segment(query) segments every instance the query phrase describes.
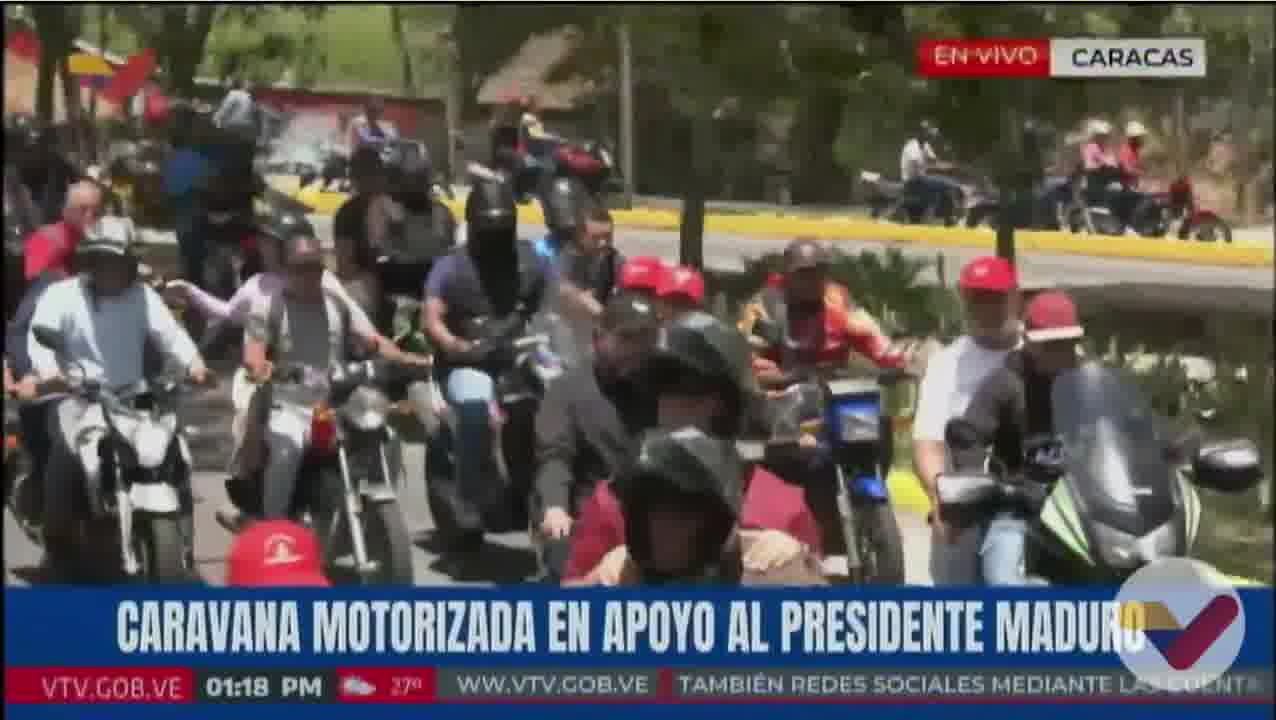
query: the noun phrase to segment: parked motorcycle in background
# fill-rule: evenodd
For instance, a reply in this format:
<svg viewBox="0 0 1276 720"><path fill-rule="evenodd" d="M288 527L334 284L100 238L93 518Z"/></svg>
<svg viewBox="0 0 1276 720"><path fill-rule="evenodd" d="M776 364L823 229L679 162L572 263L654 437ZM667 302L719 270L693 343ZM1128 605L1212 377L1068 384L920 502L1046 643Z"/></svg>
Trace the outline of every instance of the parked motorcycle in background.
<svg viewBox="0 0 1276 720"><path fill-rule="evenodd" d="M119 552L117 568L129 579L145 582L169 583L190 581L194 568L193 496L191 490L191 455L176 411L184 381L165 379L126 388L109 389L85 377L83 367L72 365L70 394L88 401L93 421L85 422L74 451L80 460L80 493L73 498L79 518L76 538L80 548L74 568L67 568L76 579L95 580L103 568L112 566L99 561L98 555L104 548ZM38 343L59 354L64 354L65 340L57 330L36 326L32 331Z"/></svg>

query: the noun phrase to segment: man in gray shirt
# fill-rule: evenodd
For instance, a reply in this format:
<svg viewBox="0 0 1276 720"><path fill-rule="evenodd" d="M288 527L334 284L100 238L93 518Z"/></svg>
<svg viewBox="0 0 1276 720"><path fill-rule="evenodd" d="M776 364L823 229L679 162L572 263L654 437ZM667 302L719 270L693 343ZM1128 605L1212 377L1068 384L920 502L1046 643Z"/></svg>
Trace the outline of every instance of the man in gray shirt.
<svg viewBox="0 0 1276 720"><path fill-rule="evenodd" d="M326 377L332 368L347 361L354 347L372 348L385 359L406 364L428 365L431 359L399 350L393 343L380 336L363 315L351 312L346 300L324 291L323 282L324 264L319 242L306 231L285 239L287 275L283 292L258 299L248 315L245 329L244 364L253 380L263 383L270 378L275 362L284 367L301 367L306 377L303 383L281 383L273 387L264 441L268 454L264 476L263 514L267 519L287 517L306 444L314 405L326 397Z"/></svg>

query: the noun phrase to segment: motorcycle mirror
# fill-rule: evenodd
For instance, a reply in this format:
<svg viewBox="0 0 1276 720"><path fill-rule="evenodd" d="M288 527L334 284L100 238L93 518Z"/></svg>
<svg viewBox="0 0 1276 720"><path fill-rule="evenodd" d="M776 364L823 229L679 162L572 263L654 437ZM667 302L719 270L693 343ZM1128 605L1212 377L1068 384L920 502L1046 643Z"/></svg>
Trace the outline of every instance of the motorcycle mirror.
<svg viewBox="0 0 1276 720"><path fill-rule="evenodd" d="M1262 478L1261 458L1258 449L1251 440L1233 440L1203 446L1197 453L1193 463L1196 484L1214 490L1230 493L1244 492L1254 487Z"/></svg>
<svg viewBox="0 0 1276 720"><path fill-rule="evenodd" d="M65 342L63 336L60 331L44 326L32 326L32 332L37 342L42 346L56 353L62 353L65 348Z"/></svg>
<svg viewBox="0 0 1276 720"><path fill-rule="evenodd" d="M980 473L955 473L940 475L937 480L937 496L941 508L961 508L979 505L996 497L1000 491L1000 486L996 478L991 475Z"/></svg>

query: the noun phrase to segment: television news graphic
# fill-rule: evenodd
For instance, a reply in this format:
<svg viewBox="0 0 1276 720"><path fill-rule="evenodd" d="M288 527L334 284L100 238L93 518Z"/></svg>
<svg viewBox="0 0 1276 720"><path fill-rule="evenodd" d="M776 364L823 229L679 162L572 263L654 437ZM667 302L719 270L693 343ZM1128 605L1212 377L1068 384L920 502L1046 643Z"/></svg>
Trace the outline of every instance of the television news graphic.
<svg viewBox="0 0 1276 720"><path fill-rule="evenodd" d="M976 38L972 39L926 39L919 42L917 49L917 68L920 76L941 78L1047 77L1054 78L1204 78L1208 72L1205 41L1201 38L1058 38L1042 39Z"/></svg>
<svg viewBox="0 0 1276 720"><path fill-rule="evenodd" d="M953 703L1270 704L1273 696L1272 589L1230 588L1193 564L1136 574L1121 588L935 588L861 586L851 595L792 589L703 590L511 588L144 588L101 589L13 588L7 592L5 698L10 708L30 705L163 703L261 705L548 703L692 704L751 701L766 702L936 704Z"/></svg>

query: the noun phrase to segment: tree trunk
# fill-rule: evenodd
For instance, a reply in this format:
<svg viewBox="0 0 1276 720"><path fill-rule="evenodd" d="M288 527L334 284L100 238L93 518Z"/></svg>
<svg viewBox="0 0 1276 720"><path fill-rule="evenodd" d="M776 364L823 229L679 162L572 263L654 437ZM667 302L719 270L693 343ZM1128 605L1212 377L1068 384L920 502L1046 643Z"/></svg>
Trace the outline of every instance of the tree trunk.
<svg viewBox="0 0 1276 720"><path fill-rule="evenodd" d="M152 38L152 46L158 55L158 65L166 71L170 92L179 97L188 98L193 96L195 75L204 58L207 40L219 8L217 4L209 3L189 9L185 6L165 7L161 23L162 37ZM188 16L190 12L194 13L193 17Z"/></svg>
<svg viewBox="0 0 1276 720"><path fill-rule="evenodd" d="M405 38L400 4L390 5L390 16L391 32L400 53L402 72L402 83L404 94L412 97L416 91L410 49Z"/></svg>
<svg viewBox="0 0 1276 720"><path fill-rule="evenodd" d="M805 94L801 101L797 119L792 131L795 164L793 182L793 200L794 204L813 203L844 204L849 199L847 176L836 162L833 149L842 128L844 99L840 94L822 88Z"/></svg>
<svg viewBox="0 0 1276 720"><path fill-rule="evenodd" d="M77 163L83 165L86 158L86 129L80 106L78 86L70 72L67 56L63 54L56 60L56 72L62 91L67 126L70 130L72 149Z"/></svg>
<svg viewBox="0 0 1276 720"><path fill-rule="evenodd" d="M679 264L701 269L704 265L703 249L706 207L706 191L709 180L711 164L714 156L714 126L710 108L705 107L698 110L693 122L693 140L691 148L692 166L683 194L679 233Z"/></svg>
<svg viewBox="0 0 1276 720"><path fill-rule="evenodd" d="M36 114L39 124L44 127L53 125L55 102L54 84L57 71L58 59L65 54L67 41L66 7L58 5L37 4L31 8L40 45L40 54L37 72L36 107Z"/></svg>

